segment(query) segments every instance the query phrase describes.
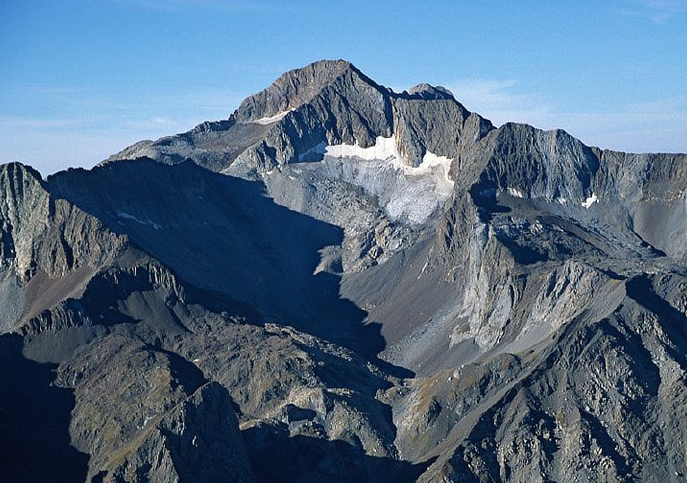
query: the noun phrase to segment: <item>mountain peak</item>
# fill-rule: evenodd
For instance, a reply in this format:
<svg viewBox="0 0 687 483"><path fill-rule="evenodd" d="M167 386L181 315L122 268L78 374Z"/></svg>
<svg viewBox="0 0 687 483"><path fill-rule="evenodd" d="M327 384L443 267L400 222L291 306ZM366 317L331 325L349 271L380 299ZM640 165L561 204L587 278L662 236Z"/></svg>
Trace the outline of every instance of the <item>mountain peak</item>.
<svg viewBox="0 0 687 483"><path fill-rule="evenodd" d="M428 152L441 157L454 158L460 145L474 143L494 127L489 122L465 109L446 88L423 83L400 93L379 85L347 60L321 60L283 74L264 90L247 98L227 121L204 123L187 133L135 145L110 158L110 160L138 158L144 156L175 164L189 158L210 169L225 172L231 165L233 174L249 176L270 171L274 164L290 163L321 155L321 146L344 145L368 148L376 145L379 138L390 139L393 135L399 159L408 166L419 167Z"/></svg>
<svg viewBox="0 0 687 483"><path fill-rule="evenodd" d="M128 477L152 481L232 479L235 483L302 481L683 481L685 469L687 341L687 155L633 155L593 149L561 130L543 131L524 124L507 123L499 128L463 107L446 89L423 83L399 94L374 83L347 61L321 61L287 73L225 121L207 122L188 132L134 145L106 166L55 173L43 181L33 169L17 163L0 166L0 417L8 429L0 433L0 448L11 448L11 464L0 463L6 481L44 481L59 461L64 481L108 481Z"/></svg>
<svg viewBox="0 0 687 483"><path fill-rule="evenodd" d="M41 182L42 180L42 176L37 170L30 166L19 162L12 162L0 165L0 178L6 178L29 177L36 181Z"/></svg>
<svg viewBox="0 0 687 483"><path fill-rule="evenodd" d="M344 60L321 60L303 67L289 71L281 75L272 85L260 92L245 99L235 114L237 120L244 122L264 118L268 118L295 109L311 100L320 93L323 89L332 84L338 79L347 75L352 77L356 80L380 88L360 72L351 62Z"/></svg>
<svg viewBox="0 0 687 483"><path fill-rule="evenodd" d="M419 98L427 100L434 100L438 99L451 100L455 100L455 99L451 91L444 87L440 86L434 86L427 83L421 83L409 89L408 94L414 98Z"/></svg>

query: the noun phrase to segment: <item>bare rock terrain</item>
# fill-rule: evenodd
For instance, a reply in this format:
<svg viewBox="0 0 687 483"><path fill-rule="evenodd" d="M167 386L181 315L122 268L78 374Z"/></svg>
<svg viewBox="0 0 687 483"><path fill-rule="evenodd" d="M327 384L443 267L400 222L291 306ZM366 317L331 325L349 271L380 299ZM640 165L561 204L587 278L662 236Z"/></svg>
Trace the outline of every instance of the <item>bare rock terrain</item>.
<svg viewBox="0 0 687 483"><path fill-rule="evenodd" d="M569 134L510 123L499 127L465 108L444 88L421 84L401 94L378 85L347 61L322 61L284 74L267 89L246 99L228 119L203 123L188 132L132 145L89 170L71 169L47 177L18 162L0 167L0 471L3 481L407 482L666 482L687 480L687 154L624 154L586 146Z"/></svg>

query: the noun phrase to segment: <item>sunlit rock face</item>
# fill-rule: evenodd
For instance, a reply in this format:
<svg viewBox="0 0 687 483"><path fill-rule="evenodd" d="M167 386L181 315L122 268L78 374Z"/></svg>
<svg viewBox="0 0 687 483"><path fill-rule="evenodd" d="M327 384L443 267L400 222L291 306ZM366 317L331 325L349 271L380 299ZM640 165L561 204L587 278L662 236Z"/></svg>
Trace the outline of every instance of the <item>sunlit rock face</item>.
<svg viewBox="0 0 687 483"><path fill-rule="evenodd" d="M347 61L322 61L284 74L265 90L246 99L228 119L203 123L186 133L134 144L90 170L68 170L43 179L34 169L17 163L0 166L0 472L4 481L229 481L233 482L352 481L681 481L685 478L687 330L687 159L686 155L628 154L590 148L563 131L544 131L518 123L497 127L464 107L444 88L421 84L399 94L377 84Z"/></svg>

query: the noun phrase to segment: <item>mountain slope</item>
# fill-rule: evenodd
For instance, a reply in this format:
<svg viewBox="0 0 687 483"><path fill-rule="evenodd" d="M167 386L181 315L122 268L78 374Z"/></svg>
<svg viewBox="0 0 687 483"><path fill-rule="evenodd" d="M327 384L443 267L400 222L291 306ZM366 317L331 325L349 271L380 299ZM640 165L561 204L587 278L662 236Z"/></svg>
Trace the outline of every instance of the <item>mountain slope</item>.
<svg viewBox="0 0 687 483"><path fill-rule="evenodd" d="M400 94L377 84L347 61L323 61L283 74L273 85L246 100L227 120L200 124L189 132L130 146L91 170L67 170L43 180L33 169L17 164L3 166L0 175L2 233L0 287L4 395L0 415L3 472L15 479L50 479L49 465L64 457L72 481L682 481L687 473L684 415L687 326L685 247L687 155L627 154L590 148L566 133L511 123L498 127L466 109L445 89L422 84ZM32 418L48 401L56 403L53 418ZM25 396L30 392L45 395L46 401ZM46 456L36 461L29 456L38 450Z"/></svg>

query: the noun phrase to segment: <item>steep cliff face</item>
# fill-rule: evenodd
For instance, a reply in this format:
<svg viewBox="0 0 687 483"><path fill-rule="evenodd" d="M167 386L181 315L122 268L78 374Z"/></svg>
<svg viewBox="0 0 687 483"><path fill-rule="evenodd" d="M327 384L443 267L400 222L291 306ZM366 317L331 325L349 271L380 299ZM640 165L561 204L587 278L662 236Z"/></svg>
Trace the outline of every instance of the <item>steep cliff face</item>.
<svg viewBox="0 0 687 483"><path fill-rule="evenodd" d="M180 162L188 157L209 169L247 176L261 175L279 165L298 162L318 153L322 146L348 145L368 148L377 144L379 138L394 138L393 143L405 165L416 167L421 164L426 153L453 158L461 145L473 143L493 128L490 122L468 111L445 89L422 84L401 94L378 85L347 61L322 61L284 74L265 90L246 99L227 121L205 123L186 133L132 146L108 159L130 159L144 156L165 162Z"/></svg>
<svg viewBox="0 0 687 483"><path fill-rule="evenodd" d="M514 359L502 359L502 366L495 366L496 358L488 365L469 365L454 371L447 371L418 385L410 401L420 400L400 425L421 421L414 412L433 415L429 427L439 426L447 437L438 447L449 447L462 440L458 447L440 456L420 481L471 481L477 477L491 481L518 481L528 478L538 481L633 481L637 479L652 481L680 481L684 476L684 449L680 439L664 447L665 442L684 431L681 403L685 389L675 382L680 379L682 356L675 350L684 336L684 328L676 329L675 322L682 326L684 315L655 293L656 286L667 285L673 290L677 281L659 277L652 279L640 277L619 283L618 306L609 309L608 315L592 323L584 315L576 318L550 342L520 354ZM486 391L478 399L469 426L460 416L476 399L463 385L473 386L474 378ZM420 426L421 436L438 432ZM448 418L450 431L444 430Z"/></svg>
<svg viewBox="0 0 687 483"><path fill-rule="evenodd" d="M684 154L629 154L610 151L601 151L598 155L604 170L596 179L596 190L600 199L607 201L601 206L610 207L615 206L620 212L617 218L623 217L634 233L647 243L675 259L685 260L685 215L685 178L684 171L687 158Z"/></svg>
<svg viewBox="0 0 687 483"><path fill-rule="evenodd" d="M392 255L413 242L413 237L407 227L423 225L438 211L453 190L452 161L468 151L493 128L490 122L468 111L445 89L422 85L400 94L378 85L347 61L322 61L284 74L272 86L246 99L227 121L201 124L187 133L133 146L111 157L108 161L146 157L166 163L179 163L188 159L208 169L264 183L270 196L279 204L342 228L345 238L341 249L331 253L333 260L326 265L348 272L356 272L389 259Z"/></svg>
<svg viewBox="0 0 687 483"><path fill-rule="evenodd" d="M53 276L63 275L69 271L78 268L75 264L74 250L78 251L75 258L81 263L91 261L97 264L103 256L98 243L88 238L92 231L87 223L97 223L98 220L72 219L71 207L51 199L39 174L31 168L16 163L2 166L0 173L0 188L3 194L2 204L0 208L3 222L2 233L2 254L3 268L10 269L24 282L28 282L39 270ZM79 218L80 214L75 214L74 218Z"/></svg>
<svg viewBox="0 0 687 483"><path fill-rule="evenodd" d="M0 171L0 190L2 194L0 209L2 222L1 235L2 242L0 268L0 299L6 302L7 309L0 325L3 332L12 331L23 323L62 300L81 292L88 281L99 268L110 263L127 244L126 237L118 235L104 228L101 222L70 203L51 196L39 174L31 168L17 163L1 166Z"/></svg>
<svg viewBox="0 0 687 483"><path fill-rule="evenodd" d="M685 155L627 154L590 148L566 133L510 123L499 127L468 111L445 89L422 84L400 94L378 85L346 61L323 61L283 74L272 86L244 101L228 120L203 123L187 133L135 144L93 169L60 172L44 180L30 168L15 163L0 167L0 382L0 470L14 480L45 479L55 461L62 460L69 481L682 481L687 473L684 414L687 325ZM48 404L56 410L36 419Z"/></svg>

